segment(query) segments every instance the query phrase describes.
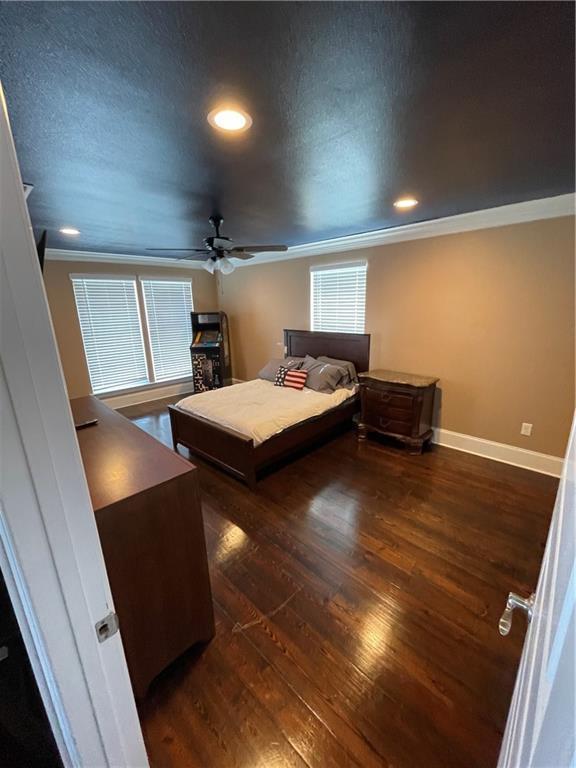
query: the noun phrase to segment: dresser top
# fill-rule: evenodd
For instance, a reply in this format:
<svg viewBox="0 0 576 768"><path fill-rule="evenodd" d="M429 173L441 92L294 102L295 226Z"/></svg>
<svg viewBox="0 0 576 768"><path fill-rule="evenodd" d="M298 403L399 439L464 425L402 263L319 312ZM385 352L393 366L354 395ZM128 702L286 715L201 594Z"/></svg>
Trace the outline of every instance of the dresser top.
<svg viewBox="0 0 576 768"><path fill-rule="evenodd" d="M96 511L193 470L192 464L93 396L87 396L70 400L75 425L92 418L98 418L97 424L76 431L94 511Z"/></svg>
<svg viewBox="0 0 576 768"><path fill-rule="evenodd" d="M382 369L375 369L367 372L358 374L360 381L370 380L393 384L405 385L422 388L434 384L439 380L437 377L420 375Z"/></svg>

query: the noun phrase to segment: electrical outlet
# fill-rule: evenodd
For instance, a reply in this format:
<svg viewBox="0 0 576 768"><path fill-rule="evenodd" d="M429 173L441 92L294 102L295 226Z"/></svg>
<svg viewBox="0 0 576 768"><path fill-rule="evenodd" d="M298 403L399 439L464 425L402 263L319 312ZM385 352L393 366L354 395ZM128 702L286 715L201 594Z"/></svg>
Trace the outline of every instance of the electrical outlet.
<svg viewBox="0 0 576 768"><path fill-rule="evenodd" d="M532 432L533 425L530 423L522 423L521 428L521 435L527 436L531 436Z"/></svg>

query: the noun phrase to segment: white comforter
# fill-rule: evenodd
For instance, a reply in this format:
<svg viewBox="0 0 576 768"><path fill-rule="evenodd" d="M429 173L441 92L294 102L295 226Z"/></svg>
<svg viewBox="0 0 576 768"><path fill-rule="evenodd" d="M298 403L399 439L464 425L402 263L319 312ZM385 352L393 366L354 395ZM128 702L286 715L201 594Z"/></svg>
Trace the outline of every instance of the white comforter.
<svg viewBox="0 0 576 768"><path fill-rule="evenodd" d="M300 391L284 387L275 386L272 382L258 379L186 397L177 403L178 407L253 438L255 446L287 428L339 405L355 394L356 388L339 389L329 394L317 392L307 388Z"/></svg>

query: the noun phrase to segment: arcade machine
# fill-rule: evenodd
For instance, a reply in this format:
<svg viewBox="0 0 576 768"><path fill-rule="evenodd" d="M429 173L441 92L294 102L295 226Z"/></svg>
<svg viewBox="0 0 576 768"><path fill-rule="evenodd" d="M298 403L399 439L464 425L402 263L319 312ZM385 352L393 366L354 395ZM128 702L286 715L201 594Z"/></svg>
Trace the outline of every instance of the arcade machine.
<svg viewBox="0 0 576 768"><path fill-rule="evenodd" d="M192 361L193 387L195 393L206 391L222 387L231 380L231 367L227 317L224 312L203 313L191 312L192 332L192 343L190 348Z"/></svg>

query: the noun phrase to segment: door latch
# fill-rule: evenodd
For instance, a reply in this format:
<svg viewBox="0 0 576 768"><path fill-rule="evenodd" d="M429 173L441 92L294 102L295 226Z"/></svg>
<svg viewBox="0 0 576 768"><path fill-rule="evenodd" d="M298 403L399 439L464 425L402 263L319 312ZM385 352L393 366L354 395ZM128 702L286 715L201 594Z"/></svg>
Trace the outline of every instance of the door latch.
<svg viewBox="0 0 576 768"><path fill-rule="evenodd" d="M118 617L116 613L112 612L96 623L95 627L98 640L101 643L108 639L118 631L119 627Z"/></svg>
<svg viewBox="0 0 576 768"><path fill-rule="evenodd" d="M499 621L499 631L501 635L505 636L509 634L512 625L513 613L514 609L520 609L526 613L528 623L530 622L533 614L533 609L535 598L535 593L533 593L527 598L523 598L511 591L508 596L505 609Z"/></svg>

